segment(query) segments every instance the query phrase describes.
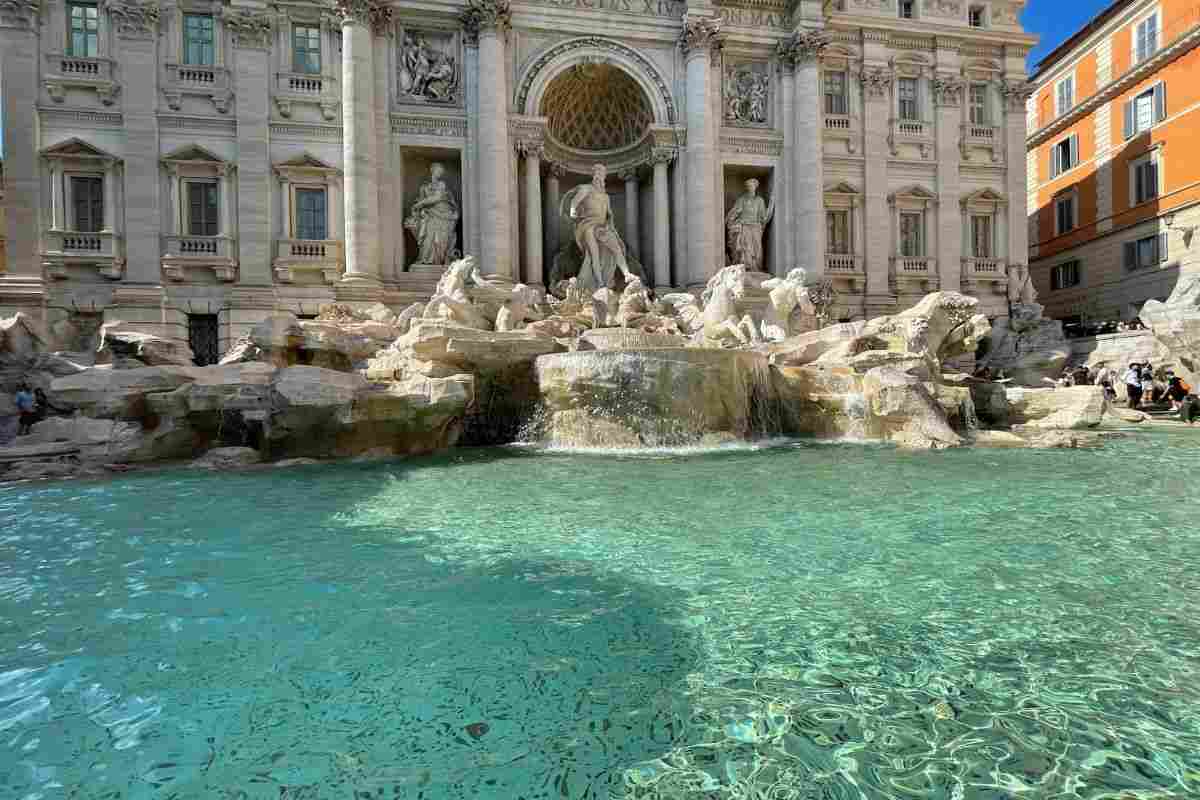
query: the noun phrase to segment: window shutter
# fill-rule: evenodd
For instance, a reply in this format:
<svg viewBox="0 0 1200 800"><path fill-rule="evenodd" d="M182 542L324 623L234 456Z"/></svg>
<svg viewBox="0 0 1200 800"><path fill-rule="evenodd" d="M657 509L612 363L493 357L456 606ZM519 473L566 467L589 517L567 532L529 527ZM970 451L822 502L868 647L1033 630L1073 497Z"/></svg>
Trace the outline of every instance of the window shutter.
<svg viewBox="0 0 1200 800"><path fill-rule="evenodd" d="M1127 140L1133 137L1134 133L1134 126L1135 102L1131 100L1124 103L1124 138Z"/></svg>
<svg viewBox="0 0 1200 800"><path fill-rule="evenodd" d="M1168 235L1165 231L1157 235L1157 253L1159 263L1165 263L1168 259Z"/></svg>
<svg viewBox="0 0 1200 800"><path fill-rule="evenodd" d="M1154 86L1154 110L1155 122L1162 122L1166 117L1166 106L1165 83L1161 81Z"/></svg>
<svg viewBox="0 0 1200 800"><path fill-rule="evenodd" d="M1137 247L1136 242L1130 241L1123 244L1124 252L1124 265L1126 270L1131 271L1135 270L1137 265L1136 260L1137 255L1136 250Z"/></svg>
<svg viewBox="0 0 1200 800"><path fill-rule="evenodd" d="M1053 145L1051 148L1050 157L1050 178L1055 178L1059 175L1058 163L1059 149L1057 145Z"/></svg>
<svg viewBox="0 0 1200 800"><path fill-rule="evenodd" d="M1158 171L1159 165L1157 161L1152 157L1147 165L1146 174L1146 195L1147 199L1159 197L1159 182Z"/></svg>
<svg viewBox="0 0 1200 800"><path fill-rule="evenodd" d="M1073 134L1070 138L1070 143L1069 147L1070 151L1069 158L1070 162L1069 167L1077 166L1079 162L1078 134Z"/></svg>

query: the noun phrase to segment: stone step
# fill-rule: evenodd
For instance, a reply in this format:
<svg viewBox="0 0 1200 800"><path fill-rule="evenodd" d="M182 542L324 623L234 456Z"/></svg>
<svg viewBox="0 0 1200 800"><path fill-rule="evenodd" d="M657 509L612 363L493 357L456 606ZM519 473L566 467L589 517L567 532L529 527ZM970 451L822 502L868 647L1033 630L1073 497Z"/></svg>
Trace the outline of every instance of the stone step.
<svg viewBox="0 0 1200 800"><path fill-rule="evenodd" d="M20 445L0 448L0 463L11 463L21 461L60 457L79 454L80 449L76 444L63 442Z"/></svg>

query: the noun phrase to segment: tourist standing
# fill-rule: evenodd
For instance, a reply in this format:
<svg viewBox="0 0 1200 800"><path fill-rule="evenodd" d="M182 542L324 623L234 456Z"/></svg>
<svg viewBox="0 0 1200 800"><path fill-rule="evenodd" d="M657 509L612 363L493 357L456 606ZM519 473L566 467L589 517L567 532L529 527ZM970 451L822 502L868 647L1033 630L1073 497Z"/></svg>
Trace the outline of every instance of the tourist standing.
<svg viewBox="0 0 1200 800"><path fill-rule="evenodd" d="M1123 378L1126 388L1129 409L1137 409L1140 404L1142 394L1141 383L1141 375L1138 363L1131 363Z"/></svg>
<svg viewBox="0 0 1200 800"><path fill-rule="evenodd" d="M35 406L35 398L28 385L23 383L16 393L14 398L19 416L18 436L29 434L32 424L36 421Z"/></svg>
<svg viewBox="0 0 1200 800"><path fill-rule="evenodd" d="M1184 401L1191 392L1191 387L1171 371L1167 372L1167 384L1165 395L1174 410L1180 411Z"/></svg>

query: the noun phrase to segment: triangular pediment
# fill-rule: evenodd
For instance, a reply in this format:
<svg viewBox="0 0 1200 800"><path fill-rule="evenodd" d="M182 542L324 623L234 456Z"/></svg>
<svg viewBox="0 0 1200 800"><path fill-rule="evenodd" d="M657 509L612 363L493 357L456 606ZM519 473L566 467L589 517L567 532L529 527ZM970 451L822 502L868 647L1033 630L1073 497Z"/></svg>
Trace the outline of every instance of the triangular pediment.
<svg viewBox="0 0 1200 800"><path fill-rule="evenodd" d="M829 185L824 190L826 194L860 195L860 191L850 184L844 181L840 181Z"/></svg>
<svg viewBox="0 0 1200 800"><path fill-rule="evenodd" d="M331 165L325 162L308 152L305 152L297 156L276 165L276 167L298 169L311 169L333 171L338 171L338 168Z"/></svg>
<svg viewBox="0 0 1200 800"><path fill-rule="evenodd" d="M985 188L972 193L964 198L967 202L1003 202L1005 197L990 188Z"/></svg>
<svg viewBox="0 0 1200 800"><path fill-rule="evenodd" d="M218 156L198 145L192 144L178 149L167 155L163 158L164 162L199 162L223 164L227 162Z"/></svg>
<svg viewBox="0 0 1200 800"><path fill-rule="evenodd" d="M934 192L919 185L914 185L903 189L898 190L892 194L892 198L906 198L926 200L932 200L937 198Z"/></svg>
<svg viewBox="0 0 1200 800"><path fill-rule="evenodd" d="M41 150L41 156L49 157L87 158L100 159L117 159L113 155L96 147L77 137L73 137L57 144Z"/></svg>

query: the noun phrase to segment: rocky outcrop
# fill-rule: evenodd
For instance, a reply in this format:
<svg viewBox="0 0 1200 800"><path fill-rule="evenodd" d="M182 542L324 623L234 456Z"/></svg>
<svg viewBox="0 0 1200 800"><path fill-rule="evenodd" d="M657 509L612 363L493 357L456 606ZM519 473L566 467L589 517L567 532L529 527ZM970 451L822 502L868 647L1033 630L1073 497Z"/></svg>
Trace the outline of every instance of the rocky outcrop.
<svg viewBox="0 0 1200 800"><path fill-rule="evenodd" d="M223 447L210 450L200 457L192 462L191 467L215 470L221 470L234 469L259 463L262 459L262 454L253 448L243 447Z"/></svg>
<svg viewBox="0 0 1200 800"><path fill-rule="evenodd" d="M1200 386L1200 274L1181 275L1173 292L1166 302L1152 300L1145 302L1139 317L1152 331L1156 339L1165 347L1170 362L1164 366L1171 366L1193 387Z"/></svg>
<svg viewBox="0 0 1200 800"><path fill-rule="evenodd" d="M257 361L284 367L300 365L321 367L349 373L395 340L401 331L391 323L396 319L394 314L382 321L354 318L345 322L323 319L302 321L290 313L272 315L254 326L246 337L238 341L221 360L221 365ZM373 316L385 316L377 312Z"/></svg>
<svg viewBox="0 0 1200 800"><path fill-rule="evenodd" d="M863 396L867 411L865 428L868 437L893 442L903 447L919 449L936 449L961 446L964 440L953 430L941 405L926 384L911 375L885 367L876 367L867 372L863 379Z"/></svg>
<svg viewBox="0 0 1200 800"><path fill-rule="evenodd" d="M76 411L89 418L139 420L147 416L146 399L149 394L171 391L195 380L197 367L160 366L129 369L114 369L110 367L98 367L53 380L48 395L50 402L57 407L66 411Z"/></svg>
<svg viewBox="0 0 1200 800"><path fill-rule="evenodd" d="M1061 321L1042 319L1040 305L1014 306L1012 318L998 320L986 342L986 351L977 365L998 376L1002 374L1015 385L1036 388L1049 385L1059 378L1070 356L1070 347L1063 333Z"/></svg>
<svg viewBox="0 0 1200 800"><path fill-rule="evenodd" d="M119 368L146 366L193 366L194 354L186 342L171 340L139 331L120 321L114 321L101 326L100 342L96 357L95 364L111 364Z"/></svg>
<svg viewBox="0 0 1200 800"><path fill-rule="evenodd" d="M1057 430L1078 430L1094 428L1100 424L1108 405L1102 388L1095 386L1036 389L1016 387L1006 392L1011 423L1019 429Z"/></svg>

